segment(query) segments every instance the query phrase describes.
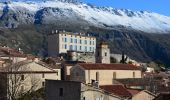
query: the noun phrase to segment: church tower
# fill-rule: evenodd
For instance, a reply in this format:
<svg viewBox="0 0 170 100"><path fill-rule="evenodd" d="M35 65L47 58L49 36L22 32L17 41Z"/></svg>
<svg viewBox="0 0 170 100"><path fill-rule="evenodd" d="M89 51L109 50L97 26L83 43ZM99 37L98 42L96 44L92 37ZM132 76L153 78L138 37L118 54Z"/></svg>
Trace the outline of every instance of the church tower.
<svg viewBox="0 0 170 100"><path fill-rule="evenodd" d="M97 48L96 51L96 63L101 63L110 64L110 50L107 43L105 42L101 42Z"/></svg>

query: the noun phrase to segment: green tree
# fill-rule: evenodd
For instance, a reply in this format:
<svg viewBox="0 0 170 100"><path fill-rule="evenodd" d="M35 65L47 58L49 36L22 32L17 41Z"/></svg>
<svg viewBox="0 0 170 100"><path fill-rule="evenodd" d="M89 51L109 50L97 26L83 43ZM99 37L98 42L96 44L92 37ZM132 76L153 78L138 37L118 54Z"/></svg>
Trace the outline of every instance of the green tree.
<svg viewBox="0 0 170 100"><path fill-rule="evenodd" d="M122 52L122 60L121 58L120 63L126 64L127 59L128 57L126 55L126 58L124 52Z"/></svg>
<svg viewBox="0 0 170 100"><path fill-rule="evenodd" d="M113 57L110 57L110 62L113 63L117 63L117 59Z"/></svg>

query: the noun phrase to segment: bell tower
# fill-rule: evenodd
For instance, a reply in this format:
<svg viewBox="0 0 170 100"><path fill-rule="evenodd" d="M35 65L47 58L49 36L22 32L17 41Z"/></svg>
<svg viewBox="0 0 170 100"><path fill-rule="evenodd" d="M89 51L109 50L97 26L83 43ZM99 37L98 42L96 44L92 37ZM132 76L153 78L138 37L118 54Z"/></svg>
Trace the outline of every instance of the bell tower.
<svg viewBox="0 0 170 100"><path fill-rule="evenodd" d="M101 42L97 48L96 51L96 63L101 63L110 64L110 50L107 43L105 42Z"/></svg>

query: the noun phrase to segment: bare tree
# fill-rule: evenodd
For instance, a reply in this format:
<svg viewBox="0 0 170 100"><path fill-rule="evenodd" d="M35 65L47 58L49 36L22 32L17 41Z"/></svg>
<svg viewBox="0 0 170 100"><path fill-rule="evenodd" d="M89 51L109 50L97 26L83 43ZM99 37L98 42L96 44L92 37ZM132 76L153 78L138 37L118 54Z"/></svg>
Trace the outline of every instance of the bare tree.
<svg viewBox="0 0 170 100"><path fill-rule="evenodd" d="M6 83L7 81L6 86L7 92L7 96L9 100L15 100L19 97L26 94L31 92L35 90L36 90L36 89L40 83L40 79L36 78L37 77L33 74L35 73L30 73L31 71L31 69L27 68L27 64L26 66L24 66L21 64L26 62L19 63L13 64L12 63L9 67L8 65L3 72L3 73L6 77ZM24 88L25 87L27 88Z"/></svg>

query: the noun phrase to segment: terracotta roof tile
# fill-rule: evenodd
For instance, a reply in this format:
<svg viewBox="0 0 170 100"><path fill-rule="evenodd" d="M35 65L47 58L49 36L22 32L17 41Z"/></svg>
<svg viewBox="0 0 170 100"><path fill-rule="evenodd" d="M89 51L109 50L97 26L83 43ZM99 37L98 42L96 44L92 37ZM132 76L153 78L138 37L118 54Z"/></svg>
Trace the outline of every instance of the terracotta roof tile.
<svg viewBox="0 0 170 100"><path fill-rule="evenodd" d="M85 69L88 70L141 70L139 68L131 64L98 64L100 63L96 64L92 64L82 63L81 64L77 64L79 65Z"/></svg>
<svg viewBox="0 0 170 100"><path fill-rule="evenodd" d="M140 92L141 91L143 90L137 89L126 89L132 94L130 95L134 95Z"/></svg>
<svg viewBox="0 0 170 100"><path fill-rule="evenodd" d="M0 47L0 56L9 56L22 57L26 57L26 55L21 53L21 52L18 51L14 49L7 47Z"/></svg>
<svg viewBox="0 0 170 100"><path fill-rule="evenodd" d="M131 93L122 85L103 85L105 86L100 86L101 89L105 89L104 90L119 96L124 97L131 97Z"/></svg>

